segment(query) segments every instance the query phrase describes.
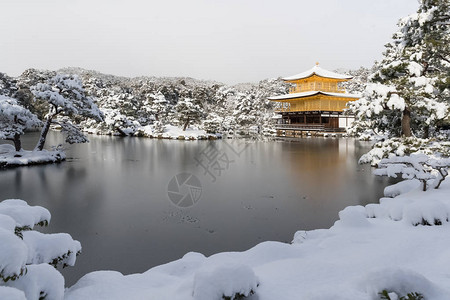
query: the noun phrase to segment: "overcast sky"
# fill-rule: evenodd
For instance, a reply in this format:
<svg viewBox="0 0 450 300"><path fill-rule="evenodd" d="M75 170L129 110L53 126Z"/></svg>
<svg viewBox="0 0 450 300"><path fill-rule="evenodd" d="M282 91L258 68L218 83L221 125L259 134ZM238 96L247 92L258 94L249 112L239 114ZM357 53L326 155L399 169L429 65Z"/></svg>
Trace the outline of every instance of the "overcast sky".
<svg viewBox="0 0 450 300"><path fill-rule="evenodd" d="M333 70L338 68L355 69L361 66L371 67L373 61L380 58L385 43L389 41L399 18L415 12L418 7L418 0L182 0L9 0L0 0L0 71L15 77L29 67L54 70L64 67L81 67L111 74L127 76L187 76L199 79L209 79L227 83L254 82L267 78L296 74L310 68L318 61L323 68Z"/></svg>

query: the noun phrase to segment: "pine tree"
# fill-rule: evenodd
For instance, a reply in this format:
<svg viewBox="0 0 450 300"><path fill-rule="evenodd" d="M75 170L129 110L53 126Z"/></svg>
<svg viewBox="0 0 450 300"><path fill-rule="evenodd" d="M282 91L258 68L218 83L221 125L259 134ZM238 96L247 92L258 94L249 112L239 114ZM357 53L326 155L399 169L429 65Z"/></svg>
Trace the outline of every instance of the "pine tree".
<svg viewBox="0 0 450 300"><path fill-rule="evenodd" d="M0 139L11 140L14 144L16 151L20 151L22 148L20 136L24 134L24 131L38 128L42 123L37 117L27 109L19 105L16 99L11 98L0 95Z"/></svg>
<svg viewBox="0 0 450 300"><path fill-rule="evenodd" d="M85 142L88 140L79 129L68 121L56 122L57 116L65 116L73 118L77 116L90 118L102 121L103 115L97 107L91 98L87 96L82 84L81 79L75 75L62 75L58 74L45 83L40 83L30 88L36 98L47 102L49 106L49 111L45 118L44 125L42 129L40 138L36 146L36 150L42 150L44 146L47 134L51 124L55 123L61 126L63 130L67 135L66 141L70 143L79 142Z"/></svg>
<svg viewBox="0 0 450 300"><path fill-rule="evenodd" d="M202 117L204 113L198 101L189 98L185 98L178 101L174 108L177 113L177 120L183 124L183 131L185 131L191 122L199 122Z"/></svg>
<svg viewBox="0 0 450 300"><path fill-rule="evenodd" d="M420 135L427 138L430 133L430 129L433 130L449 116L450 73L450 13L448 0L422 0L417 13L404 18L399 21L399 31L393 35L393 41L386 45L383 60L376 66L378 70L371 77L371 83L367 85L362 99L350 104L350 110L358 117L352 130L359 131L367 127L383 131L391 137L400 136L408 137Z"/></svg>

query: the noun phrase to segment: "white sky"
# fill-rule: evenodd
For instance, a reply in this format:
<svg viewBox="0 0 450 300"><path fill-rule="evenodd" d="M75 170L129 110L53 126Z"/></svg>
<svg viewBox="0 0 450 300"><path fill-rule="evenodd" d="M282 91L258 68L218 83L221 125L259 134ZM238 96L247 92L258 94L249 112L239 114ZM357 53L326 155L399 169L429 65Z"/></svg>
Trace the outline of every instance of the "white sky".
<svg viewBox="0 0 450 300"><path fill-rule="evenodd" d="M0 0L0 71L15 77L29 67L53 70L64 67L81 67L111 74L127 76L183 76L220 81L225 83L254 82L267 78L296 74L311 68L317 60L322 67L331 70L339 68L355 69L361 66L370 67L375 59L380 59L384 44L389 41L396 28L397 19L417 11L419 0L198 0L8 0Z"/></svg>

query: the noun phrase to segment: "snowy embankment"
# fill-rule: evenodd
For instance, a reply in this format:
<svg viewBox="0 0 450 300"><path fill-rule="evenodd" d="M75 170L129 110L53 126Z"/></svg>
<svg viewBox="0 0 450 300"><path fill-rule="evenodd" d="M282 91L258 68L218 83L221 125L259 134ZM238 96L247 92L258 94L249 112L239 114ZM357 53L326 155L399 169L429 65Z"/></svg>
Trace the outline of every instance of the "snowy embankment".
<svg viewBox="0 0 450 300"><path fill-rule="evenodd" d="M169 125L165 125L162 133L155 133L153 126L150 125L143 127L136 133L145 137L157 138L172 139L180 139L193 140L213 138L218 138L219 135L213 134L209 134L204 130L196 129L192 128L188 128L184 131L180 128L176 126Z"/></svg>
<svg viewBox="0 0 450 300"><path fill-rule="evenodd" d="M66 156L64 152L59 150L49 151L45 150L39 151L29 151L23 150L19 151L15 151L15 149L12 145L8 144L2 144L0 147L0 168L4 168L20 166L41 164L54 163L60 162L66 159Z"/></svg>
<svg viewBox="0 0 450 300"><path fill-rule="evenodd" d="M115 130L117 131L112 135L123 136L132 136L152 138L165 139L193 140L219 139L223 136L220 134L212 134L208 133L204 130L199 129L190 127L183 131L180 127L170 125L166 125L160 130L155 130L155 126L151 125L143 126L128 128L123 128L119 131ZM85 132L98 135L111 134L111 132L106 132L100 131L94 128L86 128Z"/></svg>
<svg viewBox="0 0 450 300"><path fill-rule="evenodd" d="M403 182L386 189L386 194L397 197L380 199L380 204L348 207L339 213L339 219L331 228L297 232L292 243L264 242L245 252L228 252L206 257L198 253L188 253L181 259L152 269L142 274L123 275L119 272L105 271L87 274L64 293L67 300L92 299L221 299L222 295L229 296L256 293L248 299L268 300L279 299L381 299L379 293L385 290L390 293L392 299L396 299L393 293L400 297L410 293L420 293L427 299L450 299L450 272L448 266L450 262L450 224L447 219L450 214L450 181L443 181L441 188L424 192L420 190L420 183L411 181ZM429 224L443 224L438 226L424 226L424 219Z"/></svg>

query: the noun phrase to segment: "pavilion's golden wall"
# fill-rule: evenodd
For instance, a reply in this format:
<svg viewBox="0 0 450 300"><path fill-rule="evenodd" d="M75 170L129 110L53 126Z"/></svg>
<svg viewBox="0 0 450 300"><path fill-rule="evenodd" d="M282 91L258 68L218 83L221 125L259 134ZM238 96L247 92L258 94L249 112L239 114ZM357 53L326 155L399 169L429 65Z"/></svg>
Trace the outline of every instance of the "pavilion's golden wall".
<svg viewBox="0 0 450 300"><path fill-rule="evenodd" d="M294 81L290 81L294 86L290 88L290 93L297 93L309 91L319 91L330 92L341 93L346 92L338 86L338 82L343 81L334 79L320 77L315 75L305 79L296 80Z"/></svg>
<svg viewBox="0 0 450 300"><path fill-rule="evenodd" d="M345 98L325 96L314 96L312 97L295 99L291 99L284 101L283 100L285 108L280 110L283 111L295 112L316 111L329 111L342 112L346 106L347 102L357 100L352 98ZM291 105L286 105L288 103Z"/></svg>

